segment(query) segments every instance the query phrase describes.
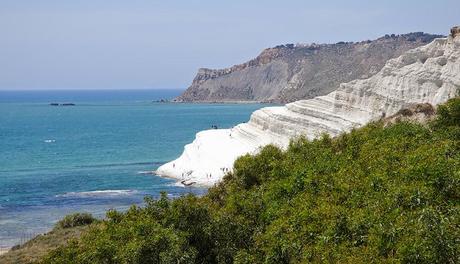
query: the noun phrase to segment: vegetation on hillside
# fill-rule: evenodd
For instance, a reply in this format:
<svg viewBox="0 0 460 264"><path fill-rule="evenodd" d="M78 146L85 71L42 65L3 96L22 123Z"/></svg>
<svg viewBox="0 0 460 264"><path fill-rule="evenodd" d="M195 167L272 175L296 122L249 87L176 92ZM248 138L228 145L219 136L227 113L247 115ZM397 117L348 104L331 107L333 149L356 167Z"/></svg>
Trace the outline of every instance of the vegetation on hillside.
<svg viewBox="0 0 460 264"><path fill-rule="evenodd" d="M65 216L62 220L58 221L52 230L45 234L41 234L23 244L13 246L5 255L0 256L0 264L7 263L21 264L22 263L34 263L42 258L50 251L60 246L66 245L69 240L77 238L88 229L88 226L99 221L88 213L75 213Z"/></svg>
<svg viewBox="0 0 460 264"><path fill-rule="evenodd" d="M77 238L88 229L88 226L79 226L66 229L56 227L48 233L37 236L31 240L21 245L16 245L5 254L0 256L0 264L16 264L35 263L45 256L50 251L58 247L66 244L68 240Z"/></svg>
<svg viewBox="0 0 460 264"><path fill-rule="evenodd" d="M80 226L90 225L98 220L91 215L92 214L86 213L73 213L75 214L70 214L64 217L64 218L57 222L55 228L62 228L62 229Z"/></svg>
<svg viewBox="0 0 460 264"><path fill-rule="evenodd" d="M263 148L258 155L239 157L234 166L234 173L228 174L220 184L210 189L208 194L202 197L188 195L171 201L164 195L158 200L147 198L145 207L132 206L127 212L108 211L106 220L93 224L85 235L51 252L43 259L43 263L424 263L460 263L460 99L454 99L439 107L437 120L425 125L403 122L385 126L381 122L373 123L333 139L327 136L311 141L301 138L292 142L285 152L271 145Z"/></svg>

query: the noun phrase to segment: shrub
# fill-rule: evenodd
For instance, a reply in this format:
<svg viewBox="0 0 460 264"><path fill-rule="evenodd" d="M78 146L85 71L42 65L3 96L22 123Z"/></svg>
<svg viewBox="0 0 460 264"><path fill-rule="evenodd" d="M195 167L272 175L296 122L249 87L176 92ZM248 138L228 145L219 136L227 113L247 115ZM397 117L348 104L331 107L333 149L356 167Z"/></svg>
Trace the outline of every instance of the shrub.
<svg viewBox="0 0 460 264"><path fill-rule="evenodd" d="M91 224L96 221L97 221L91 214L87 213L75 213L66 216L56 224L56 228L69 228L78 226L82 226Z"/></svg>
<svg viewBox="0 0 460 264"><path fill-rule="evenodd" d="M460 124L460 98L458 97L456 98L450 99L447 103L439 106L437 111L438 111L437 123L438 125L447 126L459 126Z"/></svg>

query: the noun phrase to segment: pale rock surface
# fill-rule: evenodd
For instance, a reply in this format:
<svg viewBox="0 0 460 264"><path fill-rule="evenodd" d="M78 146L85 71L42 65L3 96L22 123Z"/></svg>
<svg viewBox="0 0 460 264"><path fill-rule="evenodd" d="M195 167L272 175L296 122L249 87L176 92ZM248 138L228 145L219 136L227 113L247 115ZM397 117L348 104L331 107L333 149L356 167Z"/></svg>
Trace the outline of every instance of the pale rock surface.
<svg viewBox="0 0 460 264"><path fill-rule="evenodd" d="M274 144L286 149L291 138L302 136L312 139L324 133L335 136L366 124L371 121L394 115L400 110L415 104L426 103L436 105L456 96L460 88L460 36L454 30L450 37L436 39L427 45L410 50L399 57L388 61L378 73L367 79L361 79L341 84L337 90L326 95L307 100L301 100L278 107L268 107L255 111L247 123L240 124L231 129L208 130L198 133L195 140L186 146L182 155L177 159L162 166L155 172L159 175L180 179L186 184L212 185L219 181L233 166L234 161L240 156L249 153L256 153L263 145Z"/></svg>

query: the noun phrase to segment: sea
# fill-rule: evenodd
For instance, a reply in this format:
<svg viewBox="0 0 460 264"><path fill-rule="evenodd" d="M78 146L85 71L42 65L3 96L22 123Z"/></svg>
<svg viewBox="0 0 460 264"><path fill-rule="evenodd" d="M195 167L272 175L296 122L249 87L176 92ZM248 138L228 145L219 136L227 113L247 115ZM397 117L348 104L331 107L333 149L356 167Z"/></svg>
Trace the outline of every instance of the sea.
<svg viewBox="0 0 460 264"><path fill-rule="evenodd" d="M195 104L158 102L162 99L170 99L179 95L182 90L156 90L26 91L0 91L0 248L13 246L41 233L49 231L57 221L67 214L77 212L88 212L103 218L107 209L125 210L133 204L142 205L145 196L159 197L160 192L166 192L169 197L174 198L191 192L201 196L208 190L198 187L183 187L174 180L160 177L149 172L180 155L184 146L192 141L198 131L209 129L214 125L220 128L228 128L248 120L251 113L264 105L258 104ZM56 106L50 103L70 103L76 105Z"/></svg>

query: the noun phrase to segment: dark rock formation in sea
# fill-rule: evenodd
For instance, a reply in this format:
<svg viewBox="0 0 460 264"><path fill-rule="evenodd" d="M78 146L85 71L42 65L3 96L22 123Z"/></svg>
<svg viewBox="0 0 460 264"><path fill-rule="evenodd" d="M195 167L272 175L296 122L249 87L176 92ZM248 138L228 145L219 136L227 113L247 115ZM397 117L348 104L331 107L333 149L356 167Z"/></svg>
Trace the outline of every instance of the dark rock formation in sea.
<svg viewBox="0 0 460 264"><path fill-rule="evenodd" d="M285 103L327 94L335 89L341 83L357 79L365 79L377 73L384 65L387 60L397 57L406 51L426 44L441 36L417 32L400 35L386 35L373 41L349 42L339 42L335 44L288 44L266 49L257 57L245 63L218 70L203 68L199 70L191 85L182 95L174 100L180 102L216 102L251 101ZM459 34L454 29L451 34Z"/></svg>

